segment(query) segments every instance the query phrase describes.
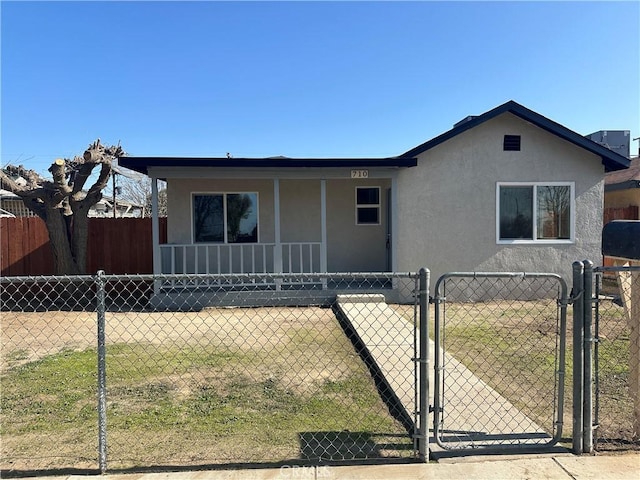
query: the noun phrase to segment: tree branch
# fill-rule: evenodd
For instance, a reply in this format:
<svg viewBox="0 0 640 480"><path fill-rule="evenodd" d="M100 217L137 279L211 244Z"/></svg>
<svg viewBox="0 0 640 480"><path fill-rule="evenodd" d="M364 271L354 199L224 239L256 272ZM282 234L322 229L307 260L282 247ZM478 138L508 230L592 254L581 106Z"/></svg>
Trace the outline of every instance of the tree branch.
<svg viewBox="0 0 640 480"><path fill-rule="evenodd" d="M36 188L42 183L43 179L33 170L26 169L23 165L16 166L12 165L8 165L2 169L3 173L7 173L17 177L22 177L26 181L29 188Z"/></svg>
<svg viewBox="0 0 640 480"><path fill-rule="evenodd" d="M0 170L0 187L9 191L20 197L27 208L28 208L41 218L46 221L46 208L42 198L47 194L42 187L31 190L26 186L19 185L10 177L6 175L4 171Z"/></svg>
<svg viewBox="0 0 640 480"><path fill-rule="evenodd" d="M87 180L90 176L97 163L86 163L82 157L75 157L74 159L70 164L68 175L70 178L70 182L73 186L73 190L72 195L82 191Z"/></svg>
<svg viewBox="0 0 640 480"><path fill-rule="evenodd" d="M84 198L80 203L80 207L88 209L102 199L102 191L107 185L111 173L111 163L102 163L100 174L96 182L91 187Z"/></svg>
<svg viewBox="0 0 640 480"><path fill-rule="evenodd" d="M82 191L86 182L93 170L98 165L102 165L102 169L98 180L90 189L89 194L92 198L96 199L94 203L100 200L101 197L96 197L95 193L91 193L93 189L99 186L100 190L104 189L108 180L111 169L112 162L118 157L125 153L120 145L112 146L105 146L100 143L100 139L98 139L85 150L82 157L75 157L74 161L69 163L74 167L71 173L73 188L73 195L78 192ZM104 165L108 165L108 171L105 172ZM106 178L102 176L106 174Z"/></svg>
<svg viewBox="0 0 640 480"><path fill-rule="evenodd" d="M19 194L19 192L23 192L27 190L27 187L18 184L2 170L0 170L0 188L5 189L15 194Z"/></svg>
<svg viewBox="0 0 640 480"><path fill-rule="evenodd" d="M47 212L45 203L39 198L34 196L35 197L21 196L22 200L26 207L28 208L41 218L46 221L47 216Z"/></svg>
<svg viewBox="0 0 640 480"><path fill-rule="evenodd" d="M52 174L53 180L53 190L58 190L63 196L67 196L71 194L72 190L67 183L65 172L66 174L65 168L66 162L62 159L56 159L49 168L48 171Z"/></svg>

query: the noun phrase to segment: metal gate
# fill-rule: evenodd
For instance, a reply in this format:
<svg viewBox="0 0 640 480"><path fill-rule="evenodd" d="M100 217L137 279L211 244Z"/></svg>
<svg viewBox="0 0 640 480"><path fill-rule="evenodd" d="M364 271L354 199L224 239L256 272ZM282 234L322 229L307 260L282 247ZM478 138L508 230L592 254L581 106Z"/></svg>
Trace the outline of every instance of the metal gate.
<svg viewBox="0 0 640 480"><path fill-rule="evenodd" d="M567 287L563 279L556 274L536 273L451 273L441 276L435 287L435 323L434 440L443 449L479 449L538 448L555 444L562 435L565 357Z"/></svg>

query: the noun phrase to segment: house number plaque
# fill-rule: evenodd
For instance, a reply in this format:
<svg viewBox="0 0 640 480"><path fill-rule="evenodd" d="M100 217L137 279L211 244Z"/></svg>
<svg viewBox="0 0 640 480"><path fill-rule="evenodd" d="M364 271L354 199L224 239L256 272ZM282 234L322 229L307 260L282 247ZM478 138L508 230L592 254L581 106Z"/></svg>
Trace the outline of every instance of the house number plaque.
<svg viewBox="0 0 640 480"><path fill-rule="evenodd" d="M368 178L369 176L369 171L367 170L351 170L351 178L354 179L361 179Z"/></svg>

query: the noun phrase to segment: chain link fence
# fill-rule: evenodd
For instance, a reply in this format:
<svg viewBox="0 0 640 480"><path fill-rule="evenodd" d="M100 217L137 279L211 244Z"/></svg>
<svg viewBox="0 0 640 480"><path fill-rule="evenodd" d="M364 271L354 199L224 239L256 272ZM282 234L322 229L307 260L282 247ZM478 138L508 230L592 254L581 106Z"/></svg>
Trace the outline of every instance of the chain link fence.
<svg viewBox="0 0 640 480"><path fill-rule="evenodd" d="M150 276L0 277L0 432L2 436L0 468L3 473L67 469L102 470L234 464L293 464L423 458L427 411L433 411L433 437L439 447L449 450L544 447L572 437L572 393L572 367L565 368L565 351L582 356L571 344L574 333L566 315L592 296L575 291L569 299L563 280L551 274L447 274L437 282L433 299L434 323L427 329L426 284L418 274ZM596 269L593 334L584 333L581 348L594 344L594 445L597 450L639 449L637 391L640 360L637 320L640 267ZM429 384L433 385L432 406L427 404ZM427 384L427 367L434 378Z"/></svg>
<svg viewBox="0 0 640 480"><path fill-rule="evenodd" d="M416 458L416 417L406 422L406 412L384 378L384 371L342 314L338 316L337 293L383 294L388 302L404 302L402 317L377 319L380 336L397 331L399 318L415 332L418 292L418 274L305 276L156 276L8 277L0 279L2 346L0 369L2 386L1 407L2 441L0 467L3 472L76 468L125 469L145 467L251 463L282 463L359 461L386 458ZM393 372L400 382L416 386L415 350L400 350L398 355L411 355L409 368ZM416 415L417 405L409 405L409 415Z"/></svg>
<svg viewBox="0 0 640 480"><path fill-rule="evenodd" d="M622 450L640 450L640 396L639 392L640 370L640 282L640 267L605 267L596 269L595 296L595 316L593 328L594 346L593 366L594 370L594 448L599 451Z"/></svg>
<svg viewBox="0 0 640 480"><path fill-rule="evenodd" d="M435 404L434 437L439 446L447 450L524 448L554 445L561 438L563 420L565 360L567 287L560 277L550 274L492 273L453 273L441 277L436 284L435 309Z"/></svg>
<svg viewBox="0 0 640 480"><path fill-rule="evenodd" d="M93 279L89 277L52 277L12 278L0 278L0 317L1 339L0 372L0 415L1 435L0 466L2 470L36 470L55 467L95 468L98 448L98 418L96 404L97 382L95 291Z"/></svg>

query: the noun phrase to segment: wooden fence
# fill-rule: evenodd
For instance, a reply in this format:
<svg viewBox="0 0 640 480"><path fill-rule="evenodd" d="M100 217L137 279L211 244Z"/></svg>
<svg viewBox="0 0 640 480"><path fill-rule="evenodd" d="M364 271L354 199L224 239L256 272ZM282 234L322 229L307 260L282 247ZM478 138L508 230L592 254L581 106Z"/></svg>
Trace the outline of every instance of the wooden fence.
<svg viewBox="0 0 640 480"><path fill-rule="evenodd" d="M89 218L89 236L87 257L87 273L94 273L101 269L110 274L153 274L153 253L151 222L151 218ZM0 218L0 274L4 276L33 275L49 275L54 273L52 254L46 224L38 217L20 217L16 218ZM160 218L160 243L166 243L166 218Z"/></svg>
<svg viewBox="0 0 640 480"><path fill-rule="evenodd" d="M639 211L639 207L635 205L631 205L626 207L608 208L604 208L603 225L605 225L611 221L616 220L636 220L640 219Z"/></svg>
<svg viewBox="0 0 640 480"><path fill-rule="evenodd" d="M87 272L92 273L102 270L110 274L153 274L151 218L90 218L89 223L89 232ZM20 217L16 218L0 218L0 275L7 276L32 275L49 275L54 273L52 255L45 223L38 217ZM604 224L616 219L640 219L638 205L620 208L608 208L604 210ZM167 227L166 216L160 219L160 243L166 243L167 235ZM603 265L612 265L613 261L605 256Z"/></svg>

